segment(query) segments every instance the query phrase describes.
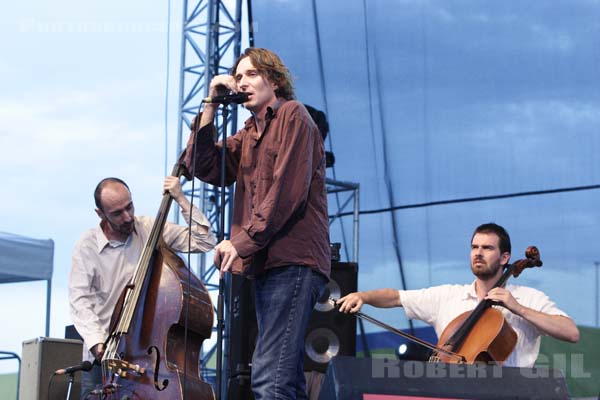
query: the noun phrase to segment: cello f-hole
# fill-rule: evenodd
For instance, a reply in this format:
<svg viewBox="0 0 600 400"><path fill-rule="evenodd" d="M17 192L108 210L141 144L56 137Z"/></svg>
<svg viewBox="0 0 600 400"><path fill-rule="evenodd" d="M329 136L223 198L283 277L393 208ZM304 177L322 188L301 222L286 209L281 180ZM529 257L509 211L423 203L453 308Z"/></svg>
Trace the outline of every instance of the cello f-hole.
<svg viewBox="0 0 600 400"><path fill-rule="evenodd" d="M156 353L155 357L154 376L154 384L155 388L159 391L163 391L167 387L169 383L169 379L164 379L162 382L162 388L159 386L158 377L160 365L160 354L158 349L156 346L152 346L148 349L148 354L151 356L154 351Z"/></svg>

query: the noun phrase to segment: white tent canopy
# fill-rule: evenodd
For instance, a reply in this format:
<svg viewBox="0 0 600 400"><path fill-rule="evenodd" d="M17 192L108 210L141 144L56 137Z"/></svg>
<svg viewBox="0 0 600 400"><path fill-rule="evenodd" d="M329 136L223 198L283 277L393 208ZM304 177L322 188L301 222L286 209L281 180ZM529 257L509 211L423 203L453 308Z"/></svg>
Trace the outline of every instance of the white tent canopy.
<svg viewBox="0 0 600 400"><path fill-rule="evenodd" d="M43 280L47 280L46 321L46 336L49 335L50 308L51 294L51 283L53 268L54 242L50 239L43 240L30 238L8 233L0 232L0 283L11 283Z"/></svg>

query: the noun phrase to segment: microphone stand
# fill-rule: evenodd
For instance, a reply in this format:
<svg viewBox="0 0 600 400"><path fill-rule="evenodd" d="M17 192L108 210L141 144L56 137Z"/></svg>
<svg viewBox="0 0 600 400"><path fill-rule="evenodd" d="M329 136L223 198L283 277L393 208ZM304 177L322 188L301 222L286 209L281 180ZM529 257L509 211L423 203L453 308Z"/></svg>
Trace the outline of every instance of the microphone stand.
<svg viewBox="0 0 600 400"><path fill-rule="evenodd" d="M223 341L224 319L224 300L225 282L222 276L219 279L219 287L217 305L217 352L216 369L217 373L216 378L216 400L220 400L222 392L222 375ZM226 152L227 126L227 122L229 111L229 106L230 102L224 102L222 110L222 145L221 154L220 177L220 205L219 209L220 215L219 243L223 241L225 236L225 204Z"/></svg>
<svg viewBox="0 0 600 400"><path fill-rule="evenodd" d="M72 388L74 381L74 373L76 372L69 372L69 376L68 387L67 391L66 400L70 400L70 397Z"/></svg>

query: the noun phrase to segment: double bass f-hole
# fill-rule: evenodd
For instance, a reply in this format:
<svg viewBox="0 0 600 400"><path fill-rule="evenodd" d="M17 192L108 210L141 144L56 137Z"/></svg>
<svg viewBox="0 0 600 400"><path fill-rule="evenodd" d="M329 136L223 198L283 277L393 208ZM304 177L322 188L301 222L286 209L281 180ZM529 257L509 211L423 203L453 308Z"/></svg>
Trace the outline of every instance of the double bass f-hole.
<svg viewBox="0 0 600 400"><path fill-rule="evenodd" d="M163 391L167 387L169 383L169 379L164 379L162 382L162 386L163 387L159 386L158 378L160 366L160 354L159 349L155 346L151 346L148 350L148 354L151 355L154 351L155 355L154 379L154 384L155 388L159 391Z"/></svg>

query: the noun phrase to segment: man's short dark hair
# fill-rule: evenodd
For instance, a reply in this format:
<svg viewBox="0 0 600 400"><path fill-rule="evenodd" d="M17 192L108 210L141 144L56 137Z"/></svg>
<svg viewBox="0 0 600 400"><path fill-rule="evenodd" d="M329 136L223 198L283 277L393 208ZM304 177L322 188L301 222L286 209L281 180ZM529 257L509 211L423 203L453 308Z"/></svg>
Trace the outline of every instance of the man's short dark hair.
<svg viewBox="0 0 600 400"><path fill-rule="evenodd" d="M128 185L122 180L118 178L114 177L108 177L101 180L97 185L94 192L94 196L95 204L98 209L103 210L101 202L101 193L103 188L109 183L118 183L124 186L130 191Z"/></svg>
<svg viewBox="0 0 600 400"><path fill-rule="evenodd" d="M480 225L476 228L472 236L471 242L476 233L483 233L487 234L491 233L496 234L499 238L499 247L501 254L506 252L511 253L511 244L510 237L507 231L501 226L497 224L493 223L488 223Z"/></svg>

